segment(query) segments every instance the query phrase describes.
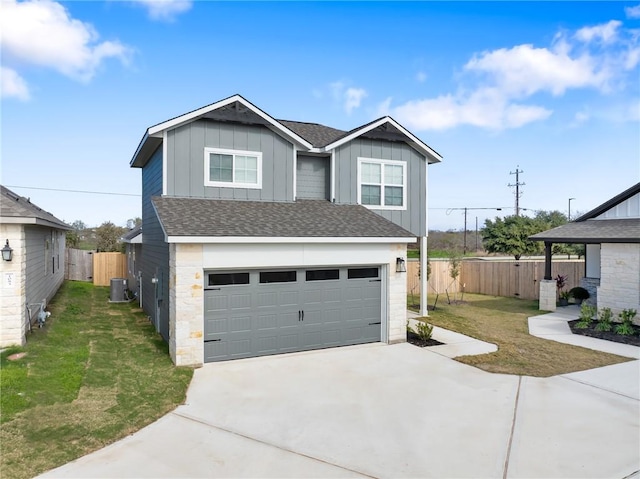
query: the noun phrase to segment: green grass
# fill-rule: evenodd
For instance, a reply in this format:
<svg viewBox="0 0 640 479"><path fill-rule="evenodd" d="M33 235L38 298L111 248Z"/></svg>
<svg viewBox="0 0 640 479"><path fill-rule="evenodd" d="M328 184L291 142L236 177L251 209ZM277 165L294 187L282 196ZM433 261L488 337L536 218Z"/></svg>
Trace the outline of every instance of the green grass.
<svg viewBox="0 0 640 479"><path fill-rule="evenodd" d="M156 420L183 402L193 373L192 368L175 368L168 355L167 346L150 325L144 313L131 304L108 304L109 290L86 283L66 282L50 305L51 317L44 328L28 335L26 347L9 349L0 354L0 442L2 446L0 477L28 478L68 462L128 435ZM21 351L28 354L18 361L8 361L8 355Z"/></svg>
<svg viewBox="0 0 640 479"><path fill-rule="evenodd" d="M605 366L628 361L631 359L606 353L538 338L529 334L527 317L545 313L538 310L538 302L513 298L494 297L475 294L464 294L464 303L447 305L446 298L441 295L437 304L437 310L429 312L428 323L498 345L498 351L493 353L455 358L461 362L490 372L541 377L546 377ZM413 305L409 304L410 308L415 309Z"/></svg>

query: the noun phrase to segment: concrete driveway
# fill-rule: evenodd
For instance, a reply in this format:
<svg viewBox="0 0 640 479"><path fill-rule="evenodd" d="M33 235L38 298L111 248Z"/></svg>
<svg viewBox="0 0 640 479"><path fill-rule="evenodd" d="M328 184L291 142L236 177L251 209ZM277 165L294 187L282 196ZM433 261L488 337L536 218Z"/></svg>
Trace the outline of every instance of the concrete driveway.
<svg viewBox="0 0 640 479"><path fill-rule="evenodd" d="M558 477L637 477L640 466L640 361L544 379L492 374L462 364L436 353L407 344L387 345L377 344L210 364L196 371L185 405L128 438L41 476L46 477L419 477L529 478Z"/></svg>

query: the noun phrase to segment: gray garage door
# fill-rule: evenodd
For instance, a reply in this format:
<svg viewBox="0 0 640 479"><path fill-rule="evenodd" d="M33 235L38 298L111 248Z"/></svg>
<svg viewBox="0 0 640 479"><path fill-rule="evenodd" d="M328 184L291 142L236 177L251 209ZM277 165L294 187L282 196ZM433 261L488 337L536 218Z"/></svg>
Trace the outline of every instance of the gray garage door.
<svg viewBox="0 0 640 479"><path fill-rule="evenodd" d="M381 283L379 267L331 268L219 272L205 273L204 350L204 361L208 362L381 341Z"/></svg>

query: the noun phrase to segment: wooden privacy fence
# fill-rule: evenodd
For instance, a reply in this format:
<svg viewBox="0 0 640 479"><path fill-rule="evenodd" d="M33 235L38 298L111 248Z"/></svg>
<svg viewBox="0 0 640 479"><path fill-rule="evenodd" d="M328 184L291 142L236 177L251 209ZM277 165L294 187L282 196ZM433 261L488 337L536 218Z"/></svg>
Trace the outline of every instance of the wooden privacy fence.
<svg viewBox="0 0 640 479"><path fill-rule="evenodd" d="M453 281L450 275L450 261L439 259L432 259L428 294L440 293L444 294L447 289L451 293L460 291L498 296L512 296L533 300L539 299L539 283L544 277L544 260L478 260L466 259L461 262L459 277L457 283ZM585 269L583 260L553 260L552 265L552 276L555 277L559 274L567 276L566 290L580 285L580 280L584 275ZM409 261L408 266L407 288L410 295L412 291L419 295L419 261Z"/></svg>
<svg viewBox="0 0 640 479"><path fill-rule="evenodd" d="M93 251L88 251L68 248L66 251L66 264L65 279L81 281L93 281L93 284L99 286L109 286L112 278L127 278L127 258L125 254L117 252L109 252L97 253Z"/></svg>
<svg viewBox="0 0 640 479"><path fill-rule="evenodd" d="M92 281L93 277L93 257L94 251L67 248L65 251L65 280L82 281Z"/></svg>
<svg viewBox="0 0 640 479"><path fill-rule="evenodd" d="M125 254L117 252L106 252L104 253L95 253L93 256L93 268L94 272L93 277L93 284L99 286L109 286L112 278L127 278L127 258Z"/></svg>

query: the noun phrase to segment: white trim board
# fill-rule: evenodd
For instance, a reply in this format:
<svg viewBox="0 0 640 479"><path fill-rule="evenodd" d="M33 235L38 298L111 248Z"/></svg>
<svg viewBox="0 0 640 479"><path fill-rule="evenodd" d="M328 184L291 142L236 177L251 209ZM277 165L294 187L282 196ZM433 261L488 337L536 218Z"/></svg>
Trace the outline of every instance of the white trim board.
<svg viewBox="0 0 640 479"><path fill-rule="evenodd" d="M381 244L412 243L416 242L416 237L254 237L232 236L169 236L165 234L165 241L169 243L201 244Z"/></svg>

